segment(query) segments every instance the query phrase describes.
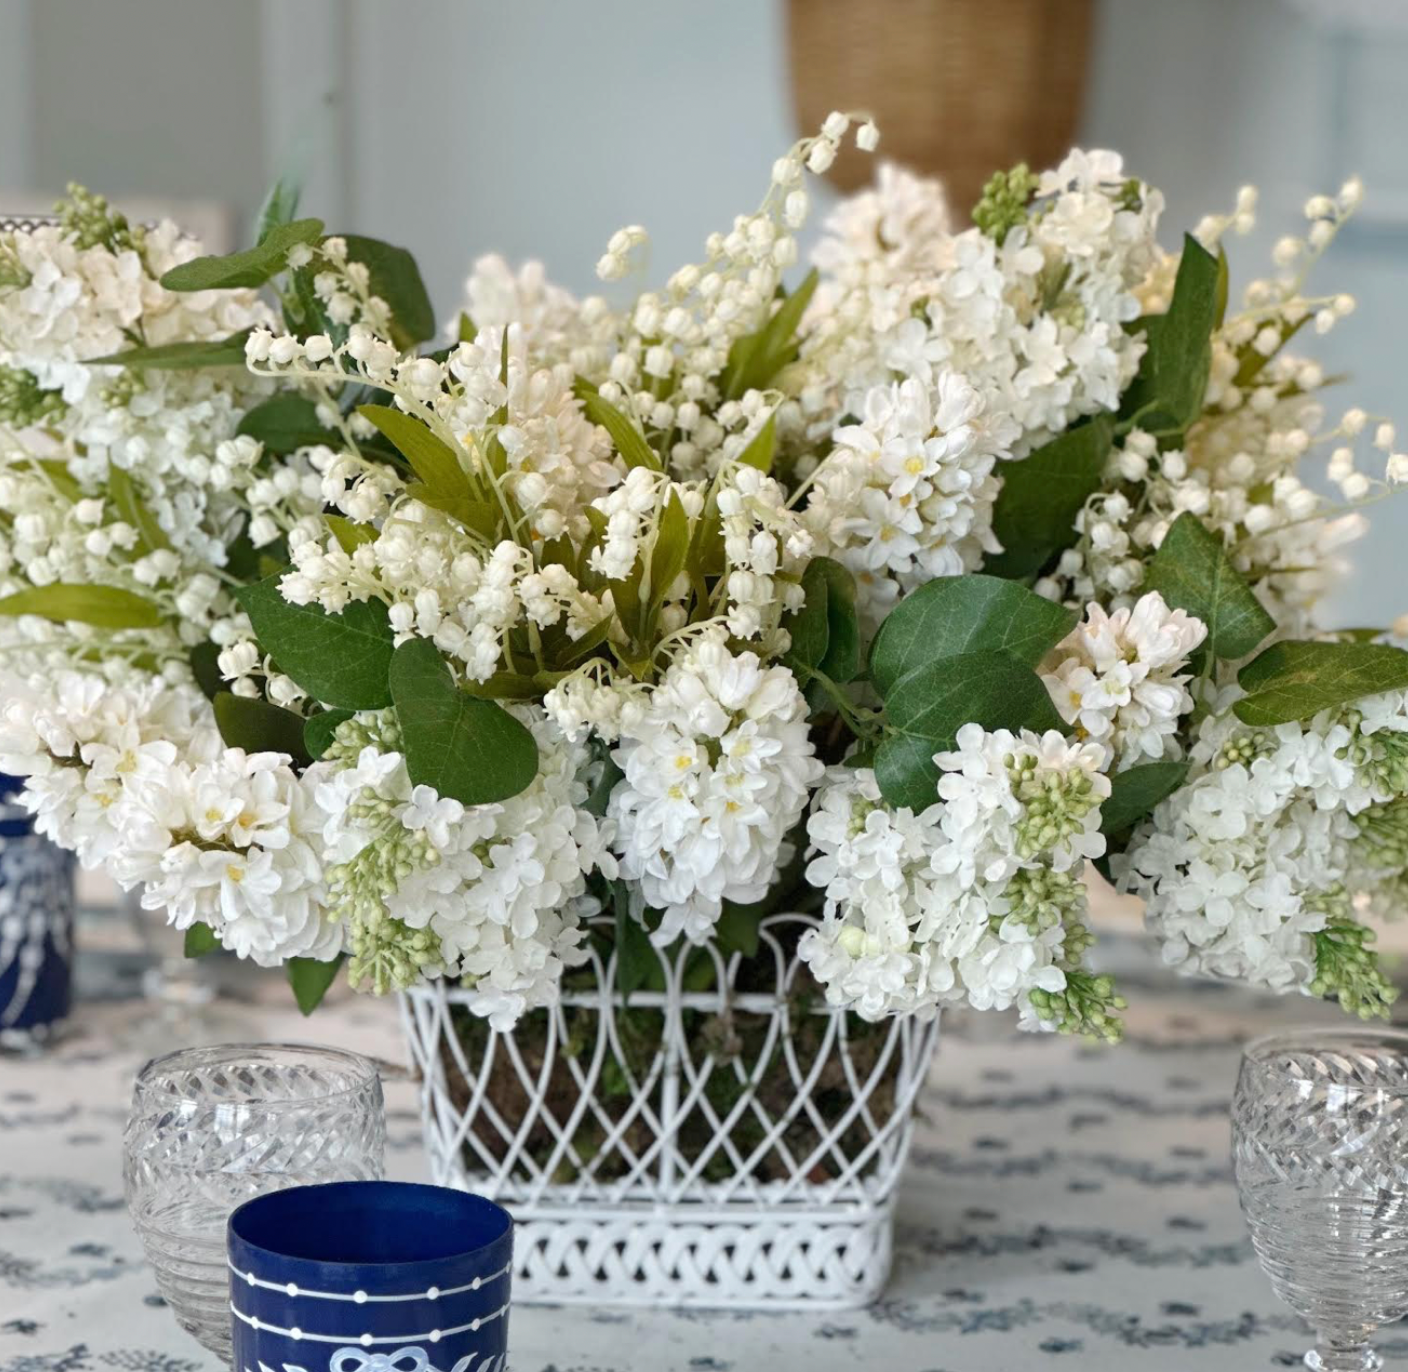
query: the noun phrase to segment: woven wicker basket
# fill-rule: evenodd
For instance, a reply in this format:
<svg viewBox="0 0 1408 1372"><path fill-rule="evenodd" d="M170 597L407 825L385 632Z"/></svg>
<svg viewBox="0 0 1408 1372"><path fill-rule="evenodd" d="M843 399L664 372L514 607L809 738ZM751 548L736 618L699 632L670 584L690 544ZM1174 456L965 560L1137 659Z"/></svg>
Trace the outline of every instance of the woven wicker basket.
<svg viewBox="0 0 1408 1372"><path fill-rule="evenodd" d="M1086 78L1092 11L1090 0L806 0L788 0L789 47L795 108L801 131L813 131L833 108L871 112L882 130L882 152L891 159L945 181L954 211L963 215L976 201L986 177L1021 160L1040 168L1058 161L1074 140ZM874 171L869 159L851 150L836 160L830 175L846 191L868 182Z"/></svg>

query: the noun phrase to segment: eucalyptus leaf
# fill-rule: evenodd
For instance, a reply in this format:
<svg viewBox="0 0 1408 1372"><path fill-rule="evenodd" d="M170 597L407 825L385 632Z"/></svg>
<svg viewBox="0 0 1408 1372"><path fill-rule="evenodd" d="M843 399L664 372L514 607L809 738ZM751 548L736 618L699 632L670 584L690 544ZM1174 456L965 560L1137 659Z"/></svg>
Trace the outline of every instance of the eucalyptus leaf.
<svg viewBox="0 0 1408 1372"><path fill-rule="evenodd" d="M303 1015L311 1015L321 1002L335 980L344 960L344 954L338 954L333 960L325 961L300 957L288 959L284 964L287 979L293 991L297 1005Z"/></svg>
<svg viewBox="0 0 1408 1372"><path fill-rule="evenodd" d="M993 532L1005 551L987 558L983 570L1005 578L1021 578L1039 572L1055 554L1076 541L1075 519L1092 493L1100 488L1113 437L1113 419L1108 415L1099 415L1072 427L1022 459L1000 464L1001 486L993 510Z"/></svg>
<svg viewBox="0 0 1408 1372"><path fill-rule="evenodd" d="M870 677L882 697L908 672L928 661L972 651L1002 651L1034 667L1071 631L1079 615L1012 581L981 574L931 580L902 599L887 615L875 637L870 652Z"/></svg>
<svg viewBox="0 0 1408 1372"><path fill-rule="evenodd" d="M660 959L645 929L630 911L630 897L624 882L612 882L615 915L616 987L625 1002L639 989L647 988L660 977Z"/></svg>
<svg viewBox="0 0 1408 1372"><path fill-rule="evenodd" d="M1322 710L1346 705L1363 697L1408 687L1408 652L1386 644L1285 641L1272 644L1242 669L1237 681L1248 694L1234 705L1234 712L1245 724L1267 726L1307 719Z"/></svg>
<svg viewBox="0 0 1408 1372"><path fill-rule="evenodd" d="M390 686L402 735L407 767L412 783L428 785L441 795L471 806L505 800L523 791L536 778L538 762L536 743L525 726L495 702L470 695L457 687L449 668L432 642L413 638L396 649L391 663Z"/></svg>
<svg viewBox="0 0 1408 1372"><path fill-rule="evenodd" d="M278 455L287 455L302 447L318 445L337 445L340 441L338 436L323 426L317 416L317 406L306 397L287 391L276 394L245 413L237 428L237 435L251 437L261 443L268 452Z"/></svg>
<svg viewBox="0 0 1408 1372"><path fill-rule="evenodd" d="M305 764L313 760L304 742L304 718L267 700L236 695L224 690L214 697L213 710L221 736L226 745L250 753L270 752L287 754L296 762Z"/></svg>
<svg viewBox="0 0 1408 1372"><path fill-rule="evenodd" d="M876 752L875 770L883 795L893 804L919 809L935 801L938 770L932 755L953 749L959 729L972 722L986 729L1064 730L1043 681L1029 665L1006 653L986 651L965 653L926 662L895 682L885 697L886 733Z"/></svg>
<svg viewBox="0 0 1408 1372"><path fill-rule="evenodd" d="M233 594L250 619L260 646L273 657L279 669L322 704L355 710L383 708L393 702L388 680L393 650L393 638L385 605L375 600L350 602L340 614L328 614L315 604L295 605L284 599L278 587L284 573L278 572L253 585L237 589Z"/></svg>
<svg viewBox="0 0 1408 1372"><path fill-rule="evenodd" d="M161 278L161 285L169 290L183 292L260 287L284 270L290 249L301 244L310 244L322 236L324 226L320 219L306 218L272 226L256 247L224 256L204 256L171 268Z"/></svg>
<svg viewBox="0 0 1408 1372"><path fill-rule="evenodd" d="M1232 563L1221 537L1208 529L1196 515L1187 510L1174 521L1146 571L1145 590L1159 592L1170 606L1180 608L1204 622L1209 634L1200 652L1211 652L1216 658L1237 659L1253 651L1275 628L1275 622Z"/></svg>
<svg viewBox="0 0 1408 1372"><path fill-rule="evenodd" d="M1160 802L1179 788L1188 775L1190 764L1186 761L1155 761L1128 768L1111 776L1111 793L1101 806L1101 830L1108 836L1116 836L1131 828L1151 812Z"/></svg>
<svg viewBox="0 0 1408 1372"><path fill-rule="evenodd" d="M214 643L206 640L192 646L189 656L193 677L203 694L210 700L227 688L219 667L220 648Z"/></svg>
<svg viewBox="0 0 1408 1372"><path fill-rule="evenodd" d="M53 583L42 587L29 587L0 599L0 615L36 615L58 623L79 622L110 629L151 628L162 624L165 616L155 603L130 590L105 585Z"/></svg>
<svg viewBox="0 0 1408 1372"><path fill-rule="evenodd" d="M407 250L373 238L343 234L349 260L361 263L368 267L370 292L386 302L392 311L391 339L404 352L436 333L436 319L430 299L414 256Z"/></svg>
<svg viewBox="0 0 1408 1372"><path fill-rule="evenodd" d="M590 421L606 429L617 451L630 468L642 466L654 471L663 471L661 462L635 424L619 409L601 396L591 383L579 377L574 384L574 393L582 403L584 412Z"/></svg>
<svg viewBox="0 0 1408 1372"><path fill-rule="evenodd" d="M853 680L860 670L860 638L855 602L855 581L846 567L827 557L816 557L809 562L803 574L804 603L800 610L786 617L784 624L792 638L791 648L784 659L803 680L817 670L839 685Z"/></svg>

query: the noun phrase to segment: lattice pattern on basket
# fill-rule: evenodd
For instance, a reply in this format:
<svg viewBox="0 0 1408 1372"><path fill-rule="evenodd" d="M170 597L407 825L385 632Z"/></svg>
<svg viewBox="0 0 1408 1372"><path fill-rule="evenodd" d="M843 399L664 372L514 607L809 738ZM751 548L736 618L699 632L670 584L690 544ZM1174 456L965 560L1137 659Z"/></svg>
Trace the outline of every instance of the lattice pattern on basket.
<svg viewBox="0 0 1408 1372"><path fill-rule="evenodd" d="M936 1027L904 1019L871 1026L826 1005L793 950L808 918L781 914L763 922L758 957L748 962L710 946L658 957L658 977L623 1005L616 991L615 953L597 951L554 1008L526 1018L514 1034L497 1034L467 1012L465 992L441 984L414 989L401 1002L413 1058L422 1075L427 1147L435 1180L478 1190L510 1206L519 1222L516 1291L553 1299L704 1300L713 1303L856 1303L884 1278L890 1255L890 1206L910 1137L913 1106L934 1046Z"/></svg>

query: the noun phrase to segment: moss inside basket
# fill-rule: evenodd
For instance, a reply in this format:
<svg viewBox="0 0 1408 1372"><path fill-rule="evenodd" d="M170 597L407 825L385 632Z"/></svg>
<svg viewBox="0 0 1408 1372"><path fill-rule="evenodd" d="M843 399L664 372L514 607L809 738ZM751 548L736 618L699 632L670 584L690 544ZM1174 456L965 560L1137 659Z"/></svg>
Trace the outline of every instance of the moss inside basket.
<svg viewBox="0 0 1408 1372"><path fill-rule="evenodd" d="M787 999L789 1035L784 1043L780 1012L729 1006L682 1011L684 1045L676 1094L679 1119L673 1157L705 1182L723 1182L745 1173L759 1183L797 1178L823 1184L847 1172L863 1178L878 1169L884 1151L875 1141L891 1120L905 1055L890 1023L873 1024L831 1012L804 967ZM499 1169L512 1154L507 1179L524 1185L548 1176L551 1183L611 1183L634 1177L659 1178L659 1152L640 1165L658 1142L666 1097L662 1010L628 1003L613 1012L615 1035L609 1033L596 1006L566 1005L525 1015L508 1042L462 1006L452 1006L451 1025L472 1074L482 1072L487 1054L494 1054L462 1158L470 1174ZM773 959L761 957L740 964L734 994L777 992ZM456 1109L464 1110L473 1093L449 1043L441 1042L448 1090ZM568 974L565 991L597 989L591 967ZM685 985L709 980L699 964L685 963Z"/></svg>

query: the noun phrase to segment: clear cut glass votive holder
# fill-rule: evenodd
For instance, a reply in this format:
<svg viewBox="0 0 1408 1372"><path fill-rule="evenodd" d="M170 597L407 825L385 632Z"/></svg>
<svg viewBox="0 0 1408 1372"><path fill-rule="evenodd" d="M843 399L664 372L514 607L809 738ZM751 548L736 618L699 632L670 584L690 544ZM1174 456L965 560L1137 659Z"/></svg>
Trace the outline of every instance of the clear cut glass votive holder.
<svg viewBox="0 0 1408 1372"><path fill-rule="evenodd" d="M231 1212L248 1200L285 1187L380 1178L384 1170L385 1119L379 1072L371 1061L341 1050L302 1045L229 1044L185 1049L147 1063L137 1075L124 1141L124 1182L129 1213L162 1294L181 1327L228 1364L231 1342L226 1229Z"/></svg>
<svg viewBox="0 0 1408 1372"><path fill-rule="evenodd" d="M292 1188L252 1200L231 1214L228 1236L235 1369L295 1367L317 1372L501 1372L506 1364L512 1257L512 1220L505 1210L483 1197L448 1188L400 1182L354 1182Z"/></svg>

